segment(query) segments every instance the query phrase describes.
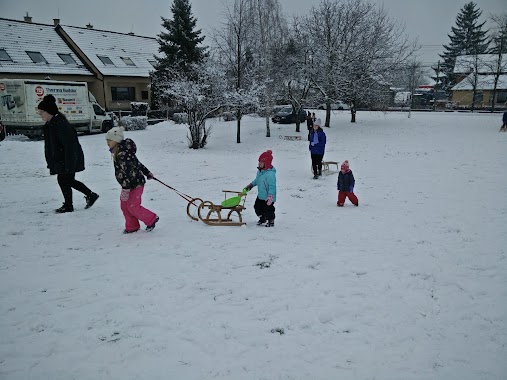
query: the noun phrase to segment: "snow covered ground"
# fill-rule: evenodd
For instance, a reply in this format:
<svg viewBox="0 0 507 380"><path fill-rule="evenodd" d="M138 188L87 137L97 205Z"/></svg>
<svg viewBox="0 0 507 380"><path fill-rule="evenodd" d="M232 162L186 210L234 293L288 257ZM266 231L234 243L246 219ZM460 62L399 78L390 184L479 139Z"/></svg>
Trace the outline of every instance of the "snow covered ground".
<svg viewBox="0 0 507 380"><path fill-rule="evenodd" d="M246 117L242 124L242 144L236 144L236 122L215 121L207 149L194 151L187 148L187 127L167 122L125 134L138 144L138 158L160 179L183 193L218 203L223 199L222 189L240 190L255 177L258 155L268 148L273 151L278 183L275 228L257 227L253 209L256 188L246 198L245 227L213 227L187 217L185 200L156 181L147 182L143 204L161 216L155 231L122 236L123 220L119 206L119 190L103 134L80 137L88 168L76 176L101 196L93 208L85 210L81 194L74 192L76 212L58 215L51 212L63 202L55 177L48 174L43 156L43 142L12 136L0 144L0 379L235 379L400 379L507 379L507 177L506 173L507 133L499 133L500 114L422 113L358 113L358 123L351 124L347 112L335 112L328 134L326 160L349 160L355 177L360 206L336 207L336 174L312 180L305 124L302 128L303 141L282 140L279 135L295 135L294 125L272 125L272 138L265 138L264 119Z"/></svg>

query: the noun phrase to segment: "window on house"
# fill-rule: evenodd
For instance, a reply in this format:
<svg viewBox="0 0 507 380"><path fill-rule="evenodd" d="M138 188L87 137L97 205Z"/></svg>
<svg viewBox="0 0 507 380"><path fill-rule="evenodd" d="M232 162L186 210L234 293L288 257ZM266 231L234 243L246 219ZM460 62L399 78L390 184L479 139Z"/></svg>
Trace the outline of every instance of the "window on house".
<svg viewBox="0 0 507 380"><path fill-rule="evenodd" d="M135 88L133 87L111 87L111 91L112 99L117 101L126 100L134 101L135 99Z"/></svg>
<svg viewBox="0 0 507 380"><path fill-rule="evenodd" d="M507 102L507 90L501 90L497 92L497 94L496 103L499 104L499 103L501 104Z"/></svg>
<svg viewBox="0 0 507 380"><path fill-rule="evenodd" d="M141 96L142 100L147 100L148 98L148 91L141 91Z"/></svg>
<svg viewBox="0 0 507 380"><path fill-rule="evenodd" d="M35 52L25 51L34 63L47 63L46 59L44 58L40 52Z"/></svg>
<svg viewBox="0 0 507 380"><path fill-rule="evenodd" d="M105 56L101 56L97 55L97 56L101 61L104 65L114 65L114 64L109 57Z"/></svg>
<svg viewBox="0 0 507 380"><path fill-rule="evenodd" d="M149 63L155 68L156 68L157 62L154 60L148 60Z"/></svg>
<svg viewBox="0 0 507 380"><path fill-rule="evenodd" d="M6 51L5 49L0 49L0 61L11 61L12 63L12 59Z"/></svg>
<svg viewBox="0 0 507 380"><path fill-rule="evenodd" d="M69 54L58 53L58 55L65 63L66 64L73 64L73 65L77 64L77 63L71 55Z"/></svg>
<svg viewBox="0 0 507 380"><path fill-rule="evenodd" d="M121 57L121 58L124 62L126 65L131 66L137 66L134 63L130 58L126 57Z"/></svg>

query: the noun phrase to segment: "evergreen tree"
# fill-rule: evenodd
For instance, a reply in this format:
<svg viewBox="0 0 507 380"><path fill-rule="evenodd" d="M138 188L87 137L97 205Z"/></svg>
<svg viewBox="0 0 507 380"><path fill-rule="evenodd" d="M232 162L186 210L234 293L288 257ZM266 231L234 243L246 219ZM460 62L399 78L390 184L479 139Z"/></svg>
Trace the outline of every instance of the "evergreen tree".
<svg viewBox="0 0 507 380"><path fill-rule="evenodd" d="M167 19L161 16L163 28L167 31L159 33L157 40L160 46L159 51L163 55L160 57L156 57L157 64L156 69L152 76L152 104L158 103L163 87L163 83L166 82L177 73L179 75L183 74L190 78L192 75L192 65L201 63L206 56L206 52L207 48L197 46L204 40L204 36L201 37L201 30L195 30L197 19L193 17L191 7L189 0L174 0L171 9L173 15L173 19Z"/></svg>
<svg viewBox="0 0 507 380"><path fill-rule="evenodd" d="M479 25L479 19L482 13L474 2L470 2L462 8L456 18L456 26L451 28L452 33L448 35L450 42L448 45L443 45L445 52L439 56L443 58L442 69L446 75L447 79L447 92L455 83L456 77L453 73L457 55L474 55L487 53L488 49L489 40L487 35L488 31L483 30L484 22Z"/></svg>
<svg viewBox="0 0 507 380"><path fill-rule="evenodd" d="M507 12L503 14L498 16L493 16L492 18L496 26L492 38L492 46L490 52L492 54L507 54Z"/></svg>

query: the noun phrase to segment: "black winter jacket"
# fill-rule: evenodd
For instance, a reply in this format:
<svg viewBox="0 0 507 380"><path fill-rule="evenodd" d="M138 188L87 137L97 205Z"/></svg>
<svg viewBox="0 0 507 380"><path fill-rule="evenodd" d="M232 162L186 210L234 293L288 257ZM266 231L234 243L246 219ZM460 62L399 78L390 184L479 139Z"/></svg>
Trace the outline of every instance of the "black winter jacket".
<svg viewBox="0 0 507 380"><path fill-rule="evenodd" d="M45 146L44 146L46 162L51 175L58 174L73 174L85 170L84 155L76 131L72 125L62 115L56 114L44 125L44 134Z"/></svg>
<svg viewBox="0 0 507 380"><path fill-rule="evenodd" d="M346 192L353 192L353 189L355 185L355 180L353 174L351 170L349 170L349 171L345 173L339 172L337 184L337 188L339 191Z"/></svg>
<svg viewBox="0 0 507 380"><path fill-rule="evenodd" d="M146 181L145 178L150 172L136 157L136 146L133 140L128 138L117 144L118 150L117 158L114 161L115 175L118 182L123 189L132 189L144 185Z"/></svg>

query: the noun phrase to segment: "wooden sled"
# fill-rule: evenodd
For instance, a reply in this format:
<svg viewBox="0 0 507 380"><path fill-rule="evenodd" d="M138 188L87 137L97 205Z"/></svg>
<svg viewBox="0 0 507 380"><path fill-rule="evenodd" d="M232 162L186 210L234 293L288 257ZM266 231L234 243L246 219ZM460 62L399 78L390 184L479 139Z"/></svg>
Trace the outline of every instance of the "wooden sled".
<svg viewBox="0 0 507 380"><path fill-rule="evenodd" d="M300 136L286 136L280 135L279 137L280 139L289 140L293 141L302 140L302 137Z"/></svg>
<svg viewBox="0 0 507 380"><path fill-rule="evenodd" d="M328 175L335 174L339 172L339 163L334 161L322 161L322 173L326 175ZM311 172L313 175L313 168L314 167L310 166ZM335 168L334 168L336 165L336 171Z"/></svg>
<svg viewBox="0 0 507 380"><path fill-rule="evenodd" d="M190 200L187 206L187 214L191 219L196 221L200 220L208 225L217 226L240 226L246 224L242 221L242 217L241 213L246 209L244 205L246 198L246 194L242 192L226 190L223 190L225 199L221 204L215 204L210 201L204 201L200 198L194 198ZM227 194L236 194L236 197L227 199ZM222 210L226 216L227 217L222 216Z"/></svg>

